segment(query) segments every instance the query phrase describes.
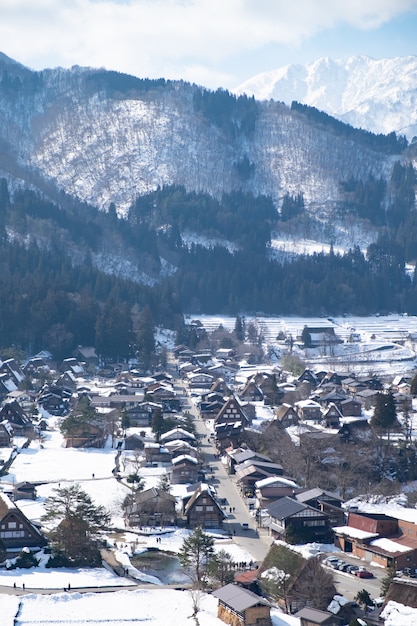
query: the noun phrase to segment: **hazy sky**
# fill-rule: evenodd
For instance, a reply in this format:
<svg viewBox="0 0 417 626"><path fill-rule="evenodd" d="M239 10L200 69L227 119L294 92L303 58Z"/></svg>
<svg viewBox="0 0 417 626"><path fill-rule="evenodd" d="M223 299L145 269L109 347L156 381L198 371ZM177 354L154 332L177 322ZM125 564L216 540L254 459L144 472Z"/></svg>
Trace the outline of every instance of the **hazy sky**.
<svg viewBox="0 0 417 626"><path fill-rule="evenodd" d="M0 51L33 69L61 66L70 67L74 65L103 67L132 74L140 77L181 79L213 88L221 87L232 89L257 73L292 63L309 63L323 56L341 60L359 54L377 59L417 54L417 0L0 0Z"/></svg>

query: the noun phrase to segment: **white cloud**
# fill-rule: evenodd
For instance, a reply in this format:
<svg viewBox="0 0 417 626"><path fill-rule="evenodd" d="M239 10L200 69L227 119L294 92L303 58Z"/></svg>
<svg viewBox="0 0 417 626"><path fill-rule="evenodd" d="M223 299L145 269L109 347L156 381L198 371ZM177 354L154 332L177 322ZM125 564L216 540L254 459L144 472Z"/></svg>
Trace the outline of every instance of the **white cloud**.
<svg viewBox="0 0 417 626"><path fill-rule="evenodd" d="M138 76L182 78L203 84L218 84L229 76L222 68L223 61L274 43L298 45L325 29L329 29L343 23L362 29L375 28L399 14L417 7L415 0L319 0L225 0L64 0L2 0L0 10L0 38L2 51L17 60L35 69L58 66L87 65L129 72Z"/></svg>

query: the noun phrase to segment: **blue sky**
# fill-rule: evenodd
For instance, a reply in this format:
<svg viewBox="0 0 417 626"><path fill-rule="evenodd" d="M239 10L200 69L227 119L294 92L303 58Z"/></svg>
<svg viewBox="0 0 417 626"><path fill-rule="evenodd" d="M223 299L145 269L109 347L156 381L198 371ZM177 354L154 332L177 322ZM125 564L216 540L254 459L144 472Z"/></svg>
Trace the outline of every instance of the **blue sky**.
<svg viewBox="0 0 417 626"><path fill-rule="evenodd" d="M69 67L76 65L99 67L125 72L141 77L182 79L212 88L222 87L232 89L257 73L293 63L307 64L325 56L335 59L343 59L356 55L365 55L378 59L417 54L417 0L0 0L0 51L33 69L58 66Z"/></svg>

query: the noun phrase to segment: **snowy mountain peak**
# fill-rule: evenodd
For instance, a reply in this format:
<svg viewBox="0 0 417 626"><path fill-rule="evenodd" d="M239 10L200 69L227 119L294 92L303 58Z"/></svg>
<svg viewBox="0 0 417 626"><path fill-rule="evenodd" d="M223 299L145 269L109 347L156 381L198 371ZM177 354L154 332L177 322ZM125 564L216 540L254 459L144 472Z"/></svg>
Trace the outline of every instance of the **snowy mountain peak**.
<svg viewBox="0 0 417 626"><path fill-rule="evenodd" d="M363 128L375 133L387 134L394 131L411 139L417 134L417 56L411 56L377 60L364 56L355 56L345 60L335 60L325 57L307 65L290 65L256 75L235 89L234 93L251 95L260 100L277 100L289 104L294 100L317 108L355 127Z"/></svg>

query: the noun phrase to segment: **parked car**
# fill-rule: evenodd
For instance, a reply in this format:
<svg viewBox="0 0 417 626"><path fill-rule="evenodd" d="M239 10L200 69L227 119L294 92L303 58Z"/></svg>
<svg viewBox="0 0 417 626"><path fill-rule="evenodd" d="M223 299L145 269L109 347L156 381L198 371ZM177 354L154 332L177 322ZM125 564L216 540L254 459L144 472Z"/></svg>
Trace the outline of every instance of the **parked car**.
<svg viewBox="0 0 417 626"><path fill-rule="evenodd" d="M346 572L347 572L349 567L350 567L348 563L342 563L344 564L340 564L338 569L341 571Z"/></svg>
<svg viewBox="0 0 417 626"><path fill-rule="evenodd" d="M336 557L330 557L332 556L328 557L323 560L323 564L329 567L334 567L334 564L338 562L340 560Z"/></svg>
<svg viewBox="0 0 417 626"><path fill-rule="evenodd" d="M360 578L373 578L374 576L373 574L364 568L360 568L362 569L358 569L355 573L356 576Z"/></svg>
<svg viewBox="0 0 417 626"><path fill-rule="evenodd" d="M349 565L347 571L347 572L353 574L354 576L359 569L359 567L355 565Z"/></svg>

